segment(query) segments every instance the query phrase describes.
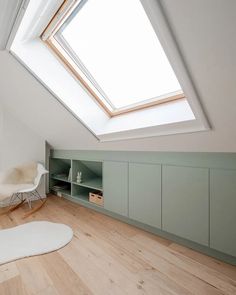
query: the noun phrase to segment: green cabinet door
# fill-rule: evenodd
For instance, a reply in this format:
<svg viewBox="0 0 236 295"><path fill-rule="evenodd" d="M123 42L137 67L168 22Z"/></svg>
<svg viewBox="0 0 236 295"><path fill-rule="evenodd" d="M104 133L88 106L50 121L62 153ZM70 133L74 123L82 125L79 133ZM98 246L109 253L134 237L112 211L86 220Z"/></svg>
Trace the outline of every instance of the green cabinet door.
<svg viewBox="0 0 236 295"><path fill-rule="evenodd" d="M162 214L163 230L206 246L209 244L209 200L208 177L208 169L202 168L197 168L173 166L163 166L162 187Z"/></svg>
<svg viewBox="0 0 236 295"><path fill-rule="evenodd" d="M129 166L129 218L136 220L143 223L154 227L161 228L161 165L144 164L134 163L130 163Z"/></svg>
<svg viewBox="0 0 236 295"><path fill-rule="evenodd" d="M236 171L232 170L221 170L216 169L210 171L210 247L230 255L236 256Z"/></svg>
<svg viewBox="0 0 236 295"><path fill-rule="evenodd" d="M103 164L103 181L104 203L104 208L115 213L125 216L128 216L128 163L124 162L105 161Z"/></svg>

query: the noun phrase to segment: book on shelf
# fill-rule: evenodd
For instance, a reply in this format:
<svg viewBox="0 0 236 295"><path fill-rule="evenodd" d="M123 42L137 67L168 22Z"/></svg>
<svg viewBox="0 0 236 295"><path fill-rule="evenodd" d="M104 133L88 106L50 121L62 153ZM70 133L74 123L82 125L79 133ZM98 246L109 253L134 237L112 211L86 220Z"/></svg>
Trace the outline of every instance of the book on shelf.
<svg viewBox="0 0 236 295"><path fill-rule="evenodd" d="M66 185L55 185L51 187L52 190L57 191L65 190L69 187Z"/></svg>

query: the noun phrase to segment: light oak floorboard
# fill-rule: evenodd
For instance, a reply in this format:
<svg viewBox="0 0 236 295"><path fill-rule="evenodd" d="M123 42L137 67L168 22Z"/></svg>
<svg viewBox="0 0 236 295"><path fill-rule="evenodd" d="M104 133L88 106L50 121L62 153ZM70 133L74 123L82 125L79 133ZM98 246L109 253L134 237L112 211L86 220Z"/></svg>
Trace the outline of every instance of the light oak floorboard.
<svg viewBox="0 0 236 295"><path fill-rule="evenodd" d="M74 236L71 242L65 247L52 253L23 259L0 266L0 294L18 295L93 295L134 295L138 294L163 295L231 295L236 294L236 267L222 262L147 232L61 198L49 196L46 205L39 211L34 213L26 219L21 219L29 208L25 205L5 216L0 216L0 229L9 228L19 224L37 220L44 220L68 224L74 230ZM36 201L33 206L38 206Z"/></svg>
<svg viewBox="0 0 236 295"><path fill-rule="evenodd" d="M15 262L13 262L3 265L0 266L0 283L4 283L3 282L15 277L19 275L19 272Z"/></svg>
<svg viewBox="0 0 236 295"><path fill-rule="evenodd" d="M28 293L26 287L23 283L20 276L16 276L16 277L10 279L0 284L0 294L3 295L30 295L30 293Z"/></svg>

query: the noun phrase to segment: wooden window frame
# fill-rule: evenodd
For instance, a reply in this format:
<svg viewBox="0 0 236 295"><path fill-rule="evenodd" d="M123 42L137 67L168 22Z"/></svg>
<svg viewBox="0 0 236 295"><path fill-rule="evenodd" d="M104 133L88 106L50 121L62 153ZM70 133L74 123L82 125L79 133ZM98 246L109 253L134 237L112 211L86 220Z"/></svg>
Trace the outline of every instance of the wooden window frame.
<svg viewBox="0 0 236 295"><path fill-rule="evenodd" d="M126 107L113 110L106 105L90 86L81 76L78 71L78 67L67 52L64 49L58 41L54 37L58 31L64 23L70 16L78 5L84 1L82 0L64 0L64 1L56 13L53 17L48 25L41 35L41 39L50 49L53 53L62 63L70 72L84 87L89 93L94 98L110 117L112 117L152 107L165 103L172 102L176 100L185 99L185 95L182 91L178 91L174 93L160 96L153 99L148 99L144 102L130 105ZM109 104L109 102L106 103Z"/></svg>

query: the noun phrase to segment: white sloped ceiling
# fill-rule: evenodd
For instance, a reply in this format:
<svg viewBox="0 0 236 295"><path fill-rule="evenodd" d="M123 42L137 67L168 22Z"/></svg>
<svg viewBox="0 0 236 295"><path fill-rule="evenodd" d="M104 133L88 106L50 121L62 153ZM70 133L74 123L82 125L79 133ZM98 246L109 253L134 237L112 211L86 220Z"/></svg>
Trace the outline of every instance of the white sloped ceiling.
<svg viewBox="0 0 236 295"><path fill-rule="evenodd" d="M28 125L37 133L51 144L54 148L69 149L136 150L159 151L209 151L236 152L235 124L236 112L236 37L235 33L236 21L235 15L236 7L236 0L200 0L196 1L182 0L177 1L163 0L162 4L166 15L197 90L203 106L212 127L210 131L187 134L182 134L141 139L101 143L76 119L20 64L7 52L0 52L0 101L8 107L15 116Z"/></svg>

